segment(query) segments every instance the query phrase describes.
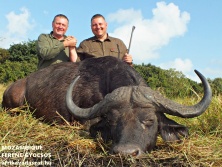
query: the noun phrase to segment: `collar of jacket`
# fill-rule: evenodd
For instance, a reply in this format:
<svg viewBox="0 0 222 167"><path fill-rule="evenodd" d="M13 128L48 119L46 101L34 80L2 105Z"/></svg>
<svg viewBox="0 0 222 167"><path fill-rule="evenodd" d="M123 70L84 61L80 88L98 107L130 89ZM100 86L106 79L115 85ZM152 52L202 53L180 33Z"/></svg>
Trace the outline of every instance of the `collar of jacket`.
<svg viewBox="0 0 222 167"><path fill-rule="evenodd" d="M101 42L95 35L92 39L93 42L99 42L97 41ZM112 39L108 34L107 32L107 38L103 41L112 41Z"/></svg>
<svg viewBox="0 0 222 167"><path fill-rule="evenodd" d="M53 31L50 32L50 37L56 39L57 39L57 38L53 36ZM62 40L58 40L62 42L63 42L67 36L65 35L64 34L64 39Z"/></svg>

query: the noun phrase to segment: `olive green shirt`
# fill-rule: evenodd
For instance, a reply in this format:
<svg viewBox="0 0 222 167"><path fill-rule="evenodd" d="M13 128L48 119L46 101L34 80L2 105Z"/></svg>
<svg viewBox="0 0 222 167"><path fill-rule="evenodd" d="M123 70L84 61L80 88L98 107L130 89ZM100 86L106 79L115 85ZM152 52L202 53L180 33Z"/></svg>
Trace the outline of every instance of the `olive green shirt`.
<svg viewBox="0 0 222 167"><path fill-rule="evenodd" d="M66 49L64 46L63 41L65 40L59 40L54 37L53 38L52 32L49 34L40 34L38 38L36 46L37 48L37 55L39 60L38 65L38 69L41 69L50 65L62 62L68 62L69 60L69 51L68 46Z"/></svg>
<svg viewBox="0 0 222 167"><path fill-rule="evenodd" d="M122 59L124 55L127 51L127 49L125 45L121 39L120 41L120 39L108 36L104 41L102 41L98 40L95 36L90 38L89 38L81 42L78 48L77 47L77 52L78 56L81 61L87 58L94 57L112 56Z"/></svg>

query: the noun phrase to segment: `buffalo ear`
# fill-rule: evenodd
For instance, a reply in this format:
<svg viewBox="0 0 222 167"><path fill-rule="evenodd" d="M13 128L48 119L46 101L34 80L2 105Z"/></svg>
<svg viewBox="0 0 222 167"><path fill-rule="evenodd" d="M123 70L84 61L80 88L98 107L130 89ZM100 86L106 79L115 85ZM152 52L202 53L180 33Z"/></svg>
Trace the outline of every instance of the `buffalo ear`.
<svg viewBox="0 0 222 167"><path fill-rule="evenodd" d="M174 121L168 118L162 113L158 113L157 115L158 119L158 124L159 132L161 136L164 141L173 141L180 140L180 137L187 137L188 135L188 128L182 125L181 125Z"/></svg>

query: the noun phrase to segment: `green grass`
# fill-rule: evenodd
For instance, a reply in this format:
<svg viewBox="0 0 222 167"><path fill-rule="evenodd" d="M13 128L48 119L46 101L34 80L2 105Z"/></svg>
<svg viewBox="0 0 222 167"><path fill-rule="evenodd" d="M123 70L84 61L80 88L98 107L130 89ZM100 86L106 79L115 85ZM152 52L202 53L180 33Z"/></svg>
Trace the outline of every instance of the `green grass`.
<svg viewBox="0 0 222 167"><path fill-rule="evenodd" d="M0 162L4 162L12 160L23 162L27 161L36 162L46 161L50 162L52 166L64 167L85 166L89 167L100 166L159 166L188 166L197 167L201 166L206 167L211 166L219 167L222 163L222 96L216 96L218 97L213 97L211 105L204 114L196 118L189 119L185 119L169 116L173 119L189 128L190 135L187 139L183 139L180 143L164 143L160 137L158 137L157 146L150 154L145 154L142 158L136 159L131 157L116 155L108 155L109 144L105 144L99 136L97 139L92 139L87 132L84 131L82 126L77 123L73 125L50 125L42 123L41 120L33 118L32 114L27 107L18 109L14 109L9 112L1 109L0 116ZM39 153L50 154L52 157L3 157L3 153L19 153L17 152L23 153L27 152L35 154ZM3 150L3 146L42 146L42 150ZM194 104L196 99L185 98L187 99L177 99L177 101L186 104ZM0 84L0 102L5 87Z"/></svg>

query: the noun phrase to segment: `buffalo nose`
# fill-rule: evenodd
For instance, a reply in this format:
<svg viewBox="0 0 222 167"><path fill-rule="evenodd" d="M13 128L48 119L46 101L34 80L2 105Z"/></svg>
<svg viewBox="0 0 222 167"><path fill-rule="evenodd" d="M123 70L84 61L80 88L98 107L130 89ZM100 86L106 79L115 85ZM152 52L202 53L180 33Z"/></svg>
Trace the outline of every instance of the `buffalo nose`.
<svg viewBox="0 0 222 167"><path fill-rule="evenodd" d="M136 157L137 157L142 154L142 149L141 151L140 147L133 145L118 145L120 146L115 146L112 151L114 155L115 154L130 155Z"/></svg>

